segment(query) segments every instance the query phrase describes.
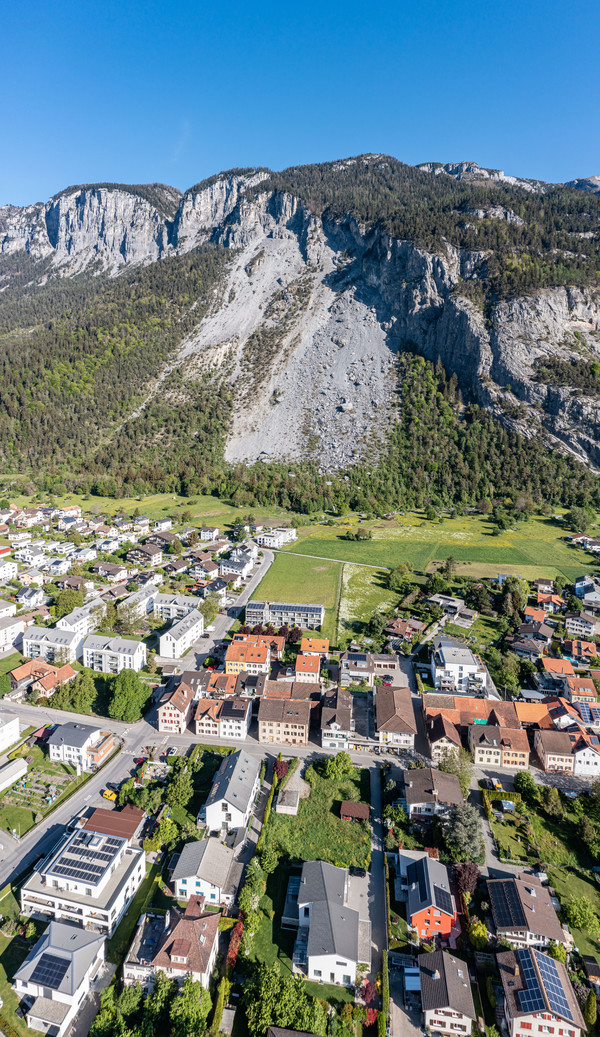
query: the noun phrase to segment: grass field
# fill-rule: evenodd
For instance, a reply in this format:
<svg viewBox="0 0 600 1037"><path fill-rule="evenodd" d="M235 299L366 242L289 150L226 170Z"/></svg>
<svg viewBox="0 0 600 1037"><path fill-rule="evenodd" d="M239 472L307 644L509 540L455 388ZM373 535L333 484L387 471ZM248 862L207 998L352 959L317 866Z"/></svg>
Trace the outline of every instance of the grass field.
<svg viewBox="0 0 600 1037"><path fill-rule="evenodd" d="M593 557L564 542L565 529L561 523L552 518L535 518L497 536L493 535L493 526L484 516L472 515L429 522L415 512L384 522L361 523L361 528L371 528L373 539L359 542L344 540L344 533L351 528L357 528L356 521L347 519L332 526L318 525L300 528L298 541L283 551L325 558L389 568L406 561L422 573L434 562L453 556L457 562L457 575L491 576L503 571L519 573L530 579L543 575L561 575L572 581L578 574L597 568Z"/></svg>
<svg viewBox="0 0 600 1037"><path fill-rule="evenodd" d="M585 896L591 903L596 913L600 916L600 886L582 873L571 870L557 868L549 871L548 875L550 884L555 890L561 902L569 896ZM576 946L581 954L588 954L599 960L600 942L592 937L586 932L571 927Z"/></svg>
<svg viewBox="0 0 600 1037"><path fill-rule="evenodd" d="M253 595L253 599L273 601L297 602L302 604L312 602L324 604L326 610L323 633L335 645L337 611L341 577L341 566L335 562L310 561L309 559L278 553L272 565L265 574Z"/></svg>
<svg viewBox="0 0 600 1037"><path fill-rule="evenodd" d="M374 569L349 563L343 566L342 588L339 612L339 619L336 644L344 648L352 638L365 633L367 624L374 612L392 608L398 602L398 595L388 590L385 585L387 570Z"/></svg>
<svg viewBox="0 0 600 1037"><path fill-rule="evenodd" d="M364 823L342 821L340 814L340 804L344 800L369 802L369 782L368 771L356 768L349 777L338 780L328 780L319 775L312 786L310 798L300 801L298 814L295 818L272 812L268 821L267 840L280 854L291 861L324 860L338 866L346 867L353 865L366 867L370 858L371 841L370 828Z"/></svg>

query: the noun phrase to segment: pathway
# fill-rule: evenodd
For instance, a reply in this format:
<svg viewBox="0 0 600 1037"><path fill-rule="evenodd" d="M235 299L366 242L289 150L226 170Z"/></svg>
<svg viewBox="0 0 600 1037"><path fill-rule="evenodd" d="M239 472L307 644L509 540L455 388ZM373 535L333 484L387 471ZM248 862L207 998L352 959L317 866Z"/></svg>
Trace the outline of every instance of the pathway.
<svg viewBox="0 0 600 1037"><path fill-rule="evenodd" d="M372 822L372 855L369 879L369 913L371 922L372 972L374 976L382 969L382 951L387 948L386 881L385 881L381 783L379 767L374 765L370 770L370 779Z"/></svg>

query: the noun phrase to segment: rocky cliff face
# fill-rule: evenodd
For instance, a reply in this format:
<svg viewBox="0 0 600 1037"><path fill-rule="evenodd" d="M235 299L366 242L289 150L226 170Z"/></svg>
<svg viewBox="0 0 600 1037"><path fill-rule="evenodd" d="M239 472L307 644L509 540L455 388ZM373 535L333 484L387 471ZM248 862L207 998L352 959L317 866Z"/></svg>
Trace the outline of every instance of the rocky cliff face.
<svg viewBox="0 0 600 1037"><path fill-rule="evenodd" d="M446 245L433 253L393 238L378 227L367 229L350 216L336 221L310 212L296 197L283 191L253 190L268 173L224 174L182 195L154 185L152 191L105 185L70 189L44 205L0 208L0 254L28 253L34 260L44 260L63 276L85 271L117 273L125 266L154 262L212 240L233 250L226 284L212 311L187 339L174 361L189 377L226 379L235 397L227 453L229 461L315 457L327 469L341 467L376 455L396 413L395 354L408 347L455 372L463 389L507 424L557 444L600 467L600 415L597 401L578 390L542 385L534 379L534 360L548 356L600 358L600 295L594 289L549 289L496 305L485 313L460 292L462 284L480 276L487 254ZM465 163L443 167L429 163L427 172L461 178L506 179L503 174ZM508 209L485 213L489 217L510 221L515 215ZM528 190L542 190L544 185L523 181Z"/></svg>

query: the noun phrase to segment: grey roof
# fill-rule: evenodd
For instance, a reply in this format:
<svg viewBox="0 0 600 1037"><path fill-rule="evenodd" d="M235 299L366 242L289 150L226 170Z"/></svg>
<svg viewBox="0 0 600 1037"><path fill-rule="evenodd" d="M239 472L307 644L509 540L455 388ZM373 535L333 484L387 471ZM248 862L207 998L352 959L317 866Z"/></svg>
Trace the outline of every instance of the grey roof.
<svg viewBox="0 0 600 1037"><path fill-rule="evenodd" d="M298 901L299 906L312 903L307 952L309 956L318 955L336 954L355 962L359 960L359 913L345 905L346 870L321 861L311 861L303 865Z"/></svg>
<svg viewBox="0 0 600 1037"><path fill-rule="evenodd" d="M81 724L76 722L68 722L59 726L48 738L47 744L60 746L65 745L82 748L90 736L99 730L99 728Z"/></svg>
<svg viewBox="0 0 600 1037"><path fill-rule="evenodd" d="M435 1009L449 1008L474 1020L476 1017L467 963L446 952L436 951L419 956L422 1007L424 1011Z"/></svg>
<svg viewBox="0 0 600 1037"><path fill-rule="evenodd" d="M198 602L198 598L189 595L161 593L156 593L154 600L155 605L172 605L178 607L189 607L194 610Z"/></svg>
<svg viewBox="0 0 600 1037"><path fill-rule="evenodd" d="M175 868L171 876L172 880L195 877L203 879L222 889L226 888L228 876L234 860L234 852L215 838L210 838L199 841L190 842L184 845Z"/></svg>
<svg viewBox="0 0 600 1037"><path fill-rule="evenodd" d="M194 609L183 618L173 624L165 633L171 636L175 642L179 640L198 624L203 624L203 618L201 614L198 610Z"/></svg>
<svg viewBox="0 0 600 1037"><path fill-rule="evenodd" d="M31 627L26 632L24 636L26 640L42 643L46 643L61 646L70 646L79 640L80 635L73 631L65 630L58 628L45 628Z"/></svg>
<svg viewBox="0 0 600 1037"><path fill-rule="evenodd" d="M425 856L408 864L406 875L408 884L407 914L410 919L416 913L431 906L449 915L455 915L455 902L450 890L449 874L446 866L437 860Z"/></svg>
<svg viewBox="0 0 600 1037"><path fill-rule="evenodd" d="M88 635L85 640L84 645L85 650L100 652L104 651L121 654L134 655L141 642L135 640L125 639L117 637L110 637L103 635Z"/></svg>
<svg viewBox="0 0 600 1037"><path fill-rule="evenodd" d="M213 784L207 800L206 806L224 800L245 813L251 801L254 787L260 771L260 764L258 759L240 750L225 758L214 778Z"/></svg>
<svg viewBox="0 0 600 1037"><path fill-rule="evenodd" d="M87 931L77 926L52 920L46 931L33 946L23 964L13 977L26 983L30 981L43 954L48 954L68 961L68 966L57 985L53 986L51 980L46 980L43 985L64 994L73 995L78 989L104 941L104 937L94 932Z"/></svg>

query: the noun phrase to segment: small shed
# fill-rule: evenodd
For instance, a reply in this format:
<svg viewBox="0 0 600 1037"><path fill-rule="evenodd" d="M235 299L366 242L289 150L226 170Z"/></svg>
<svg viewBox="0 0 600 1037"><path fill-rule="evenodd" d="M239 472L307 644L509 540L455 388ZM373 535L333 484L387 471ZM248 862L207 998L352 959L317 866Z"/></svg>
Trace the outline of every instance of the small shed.
<svg viewBox="0 0 600 1037"><path fill-rule="evenodd" d="M340 814L342 819L351 821L360 820L369 820L370 814L370 808L368 804L358 803L351 801L343 801L341 804Z"/></svg>

